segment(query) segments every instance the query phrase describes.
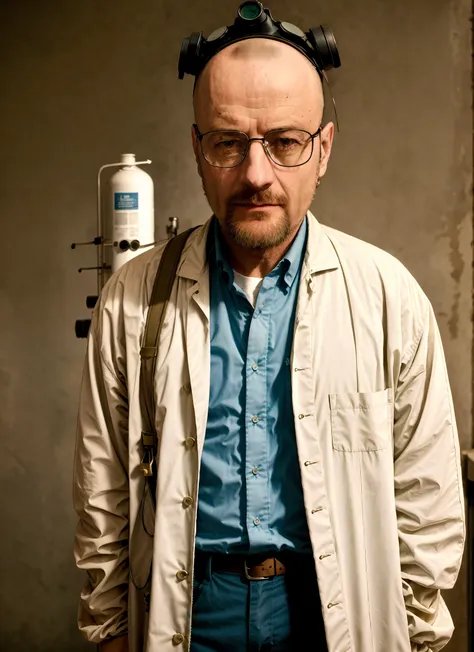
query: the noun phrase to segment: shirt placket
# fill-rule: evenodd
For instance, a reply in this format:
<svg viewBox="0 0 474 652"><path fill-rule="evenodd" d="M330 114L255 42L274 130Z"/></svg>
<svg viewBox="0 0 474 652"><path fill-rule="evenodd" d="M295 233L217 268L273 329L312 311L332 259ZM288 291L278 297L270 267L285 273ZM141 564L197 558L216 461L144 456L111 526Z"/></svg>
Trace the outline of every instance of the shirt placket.
<svg viewBox="0 0 474 652"><path fill-rule="evenodd" d="M269 330L271 326L271 297L274 290L274 279L266 277L261 287L253 314L249 330L246 360L246 393L245 416L246 450L245 467L246 493L246 520L250 551L260 547L268 547L268 530L270 502L269 498L267 411L268 355Z"/></svg>

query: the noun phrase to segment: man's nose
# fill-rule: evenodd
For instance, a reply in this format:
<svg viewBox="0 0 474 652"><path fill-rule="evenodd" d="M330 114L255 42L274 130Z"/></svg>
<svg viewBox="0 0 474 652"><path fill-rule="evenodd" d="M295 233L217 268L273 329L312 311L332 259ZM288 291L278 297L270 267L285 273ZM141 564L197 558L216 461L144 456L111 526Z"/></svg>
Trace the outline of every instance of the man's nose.
<svg viewBox="0 0 474 652"><path fill-rule="evenodd" d="M273 164L266 153L263 142L256 140L252 140L249 145L246 157L241 166L241 173L247 184L257 188L261 188L268 187L274 180L274 171Z"/></svg>

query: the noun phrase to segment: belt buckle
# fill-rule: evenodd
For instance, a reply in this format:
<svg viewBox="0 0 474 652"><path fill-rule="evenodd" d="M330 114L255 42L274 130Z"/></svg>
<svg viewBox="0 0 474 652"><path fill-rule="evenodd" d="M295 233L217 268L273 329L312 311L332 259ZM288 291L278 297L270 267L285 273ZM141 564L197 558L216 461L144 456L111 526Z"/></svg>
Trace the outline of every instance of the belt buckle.
<svg viewBox="0 0 474 652"><path fill-rule="evenodd" d="M245 576L248 580L257 581L263 581L270 580L272 576L255 577L250 575L249 573L249 569L246 562L246 559L244 559L244 566Z"/></svg>

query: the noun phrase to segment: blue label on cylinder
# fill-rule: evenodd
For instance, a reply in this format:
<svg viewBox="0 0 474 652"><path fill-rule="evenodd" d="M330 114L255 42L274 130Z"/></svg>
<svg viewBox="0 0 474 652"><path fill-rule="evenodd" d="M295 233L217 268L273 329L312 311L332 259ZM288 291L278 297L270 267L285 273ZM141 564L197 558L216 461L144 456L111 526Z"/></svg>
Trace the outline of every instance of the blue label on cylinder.
<svg viewBox="0 0 474 652"><path fill-rule="evenodd" d="M125 193L115 192L114 195L114 206L115 210L138 210L139 204L138 195L140 194L137 192Z"/></svg>

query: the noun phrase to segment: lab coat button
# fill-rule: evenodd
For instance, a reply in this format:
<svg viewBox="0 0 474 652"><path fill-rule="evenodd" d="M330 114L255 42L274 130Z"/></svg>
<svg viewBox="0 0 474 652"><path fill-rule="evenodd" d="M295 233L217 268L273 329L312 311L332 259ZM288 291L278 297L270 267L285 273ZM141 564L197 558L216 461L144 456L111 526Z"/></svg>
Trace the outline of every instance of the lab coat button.
<svg viewBox="0 0 474 652"><path fill-rule="evenodd" d="M182 569L184 570L179 570L176 574L177 579L181 581L187 578L189 574L186 570Z"/></svg>
<svg viewBox="0 0 474 652"><path fill-rule="evenodd" d="M181 644L184 642L184 638L183 634L179 633L175 633L177 634L173 635L172 640L173 645L177 645L176 646Z"/></svg>
<svg viewBox="0 0 474 652"><path fill-rule="evenodd" d="M194 447L196 443L196 439L192 437L188 437L185 441L185 445L187 449L190 449Z"/></svg>
<svg viewBox="0 0 474 652"><path fill-rule="evenodd" d="M182 505L185 507L188 507L194 504L194 499L190 496L185 496L182 501Z"/></svg>

